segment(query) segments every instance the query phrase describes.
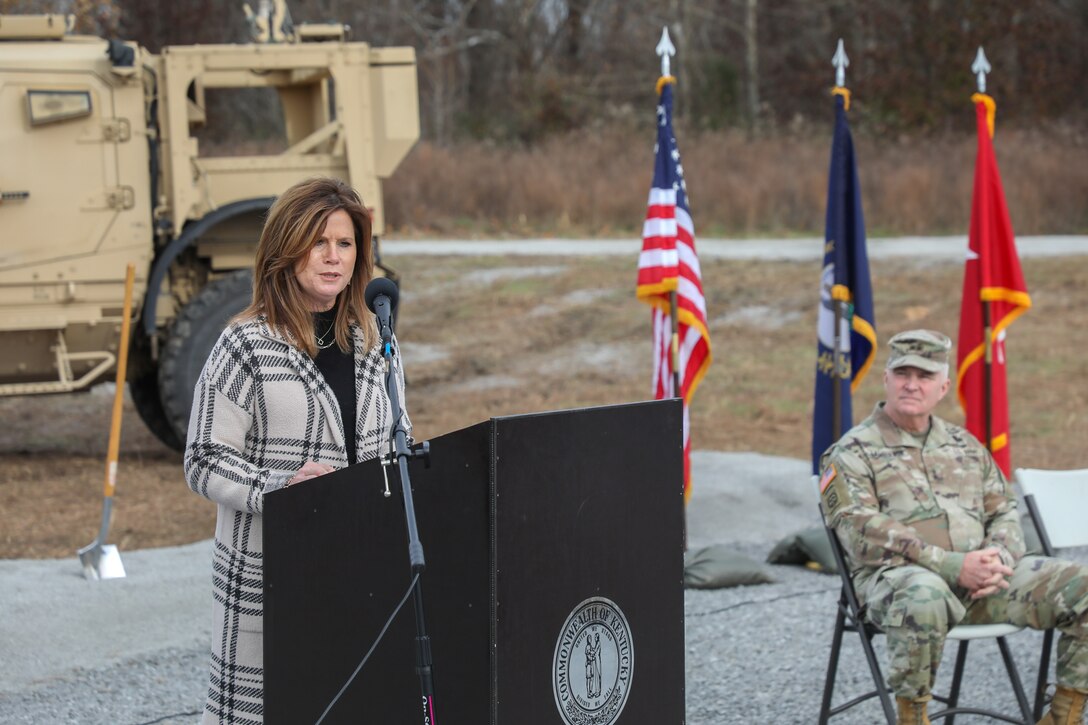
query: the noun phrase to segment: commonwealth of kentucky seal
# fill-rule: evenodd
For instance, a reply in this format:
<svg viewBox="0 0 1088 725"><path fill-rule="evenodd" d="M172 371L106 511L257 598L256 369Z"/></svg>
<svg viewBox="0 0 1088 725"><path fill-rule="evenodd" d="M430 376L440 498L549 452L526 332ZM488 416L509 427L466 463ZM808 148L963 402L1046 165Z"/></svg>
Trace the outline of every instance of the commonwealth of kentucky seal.
<svg viewBox="0 0 1088 725"><path fill-rule="evenodd" d="M624 615L615 602L603 597L594 597L582 601L569 615L558 638L553 659L553 691L557 707L566 725L612 725L619 718L628 697L632 680L634 652L630 627Z"/></svg>

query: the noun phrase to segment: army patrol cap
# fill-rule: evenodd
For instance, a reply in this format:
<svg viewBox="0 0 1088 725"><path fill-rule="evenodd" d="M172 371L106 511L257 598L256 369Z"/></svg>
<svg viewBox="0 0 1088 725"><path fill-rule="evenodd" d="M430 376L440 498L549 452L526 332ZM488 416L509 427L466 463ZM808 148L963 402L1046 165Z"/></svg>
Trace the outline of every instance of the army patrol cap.
<svg viewBox="0 0 1088 725"><path fill-rule="evenodd" d="M947 369L952 341L942 333L930 330L919 329L898 333L889 340L889 356L886 368L891 370L903 367L914 367L931 372L939 372Z"/></svg>

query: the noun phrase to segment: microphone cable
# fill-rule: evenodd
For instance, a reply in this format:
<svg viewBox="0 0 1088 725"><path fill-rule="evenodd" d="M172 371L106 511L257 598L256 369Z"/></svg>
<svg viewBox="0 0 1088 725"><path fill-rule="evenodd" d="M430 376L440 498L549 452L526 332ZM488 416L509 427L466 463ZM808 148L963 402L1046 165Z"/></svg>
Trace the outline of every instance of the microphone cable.
<svg viewBox="0 0 1088 725"><path fill-rule="evenodd" d="M320 725L325 718L359 673L382 639L394 620L401 610L414 589L415 585L419 578L419 572L416 571L404 595L377 636L375 640L354 671L335 696L315 723L315 725Z"/></svg>

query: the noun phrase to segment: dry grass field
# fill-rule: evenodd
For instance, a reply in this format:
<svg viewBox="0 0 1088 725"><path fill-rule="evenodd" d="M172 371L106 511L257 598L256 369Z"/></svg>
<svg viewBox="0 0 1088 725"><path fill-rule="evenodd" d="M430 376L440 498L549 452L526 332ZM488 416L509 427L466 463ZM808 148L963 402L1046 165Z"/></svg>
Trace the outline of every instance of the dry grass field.
<svg viewBox="0 0 1088 725"><path fill-rule="evenodd" d="M407 405L418 439L431 438L492 416L639 400L646 396L650 376L649 311L633 295L635 258L452 257L393 259L404 280L399 327L409 381ZM810 442L818 269L812 263L703 261L715 360L693 404L693 441L697 449L753 451L807 459ZM0 400L0 558L74 556L75 549L90 542L97 530L111 393L102 387L91 394ZM1023 266L1035 306L1011 327L1008 343L1013 466L1088 467L1088 257L1062 259L1027 259ZM125 423L111 540L124 550L186 543L213 535L214 506L189 492L182 479L180 455L165 449L143 427L130 406ZM872 265L879 338L908 327L925 326L956 333L962 273L960 264L876 260ZM855 401L856 418L865 415L881 394L878 371L867 377ZM961 422L961 414L951 395L941 406L942 415Z"/></svg>
<svg viewBox="0 0 1088 725"><path fill-rule="evenodd" d="M574 236L639 236L652 170L654 129L648 122L645 127L601 126L552 136L532 147L501 146L481 141L443 147L427 142L419 143L384 186L387 219L395 235ZM822 235L825 214L831 129L802 126L752 140L738 130L702 131L680 127L676 132L697 227L703 237ZM860 129L854 136L868 235L963 234L968 219L977 142L970 108L966 108L962 130L931 136L872 137ZM1082 122L1017 129L1001 124L1000 108L994 145L1015 230L1020 234L1063 234L1088 232L1088 207L1083 202L1088 183L1088 137Z"/></svg>

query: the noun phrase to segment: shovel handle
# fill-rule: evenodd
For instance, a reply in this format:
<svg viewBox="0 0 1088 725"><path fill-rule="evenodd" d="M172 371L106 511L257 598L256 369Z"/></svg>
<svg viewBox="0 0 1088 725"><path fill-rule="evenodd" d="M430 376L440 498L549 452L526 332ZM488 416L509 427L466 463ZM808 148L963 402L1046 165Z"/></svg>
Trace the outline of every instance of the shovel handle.
<svg viewBox="0 0 1088 725"><path fill-rule="evenodd" d="M108 498L112 497L115 489L119 450L121 424L130 332L130 321L135 273L135 264L129 263L126 272L122 321L116 371L116 387L112 412L107 456L104 495Z"/></svg>

